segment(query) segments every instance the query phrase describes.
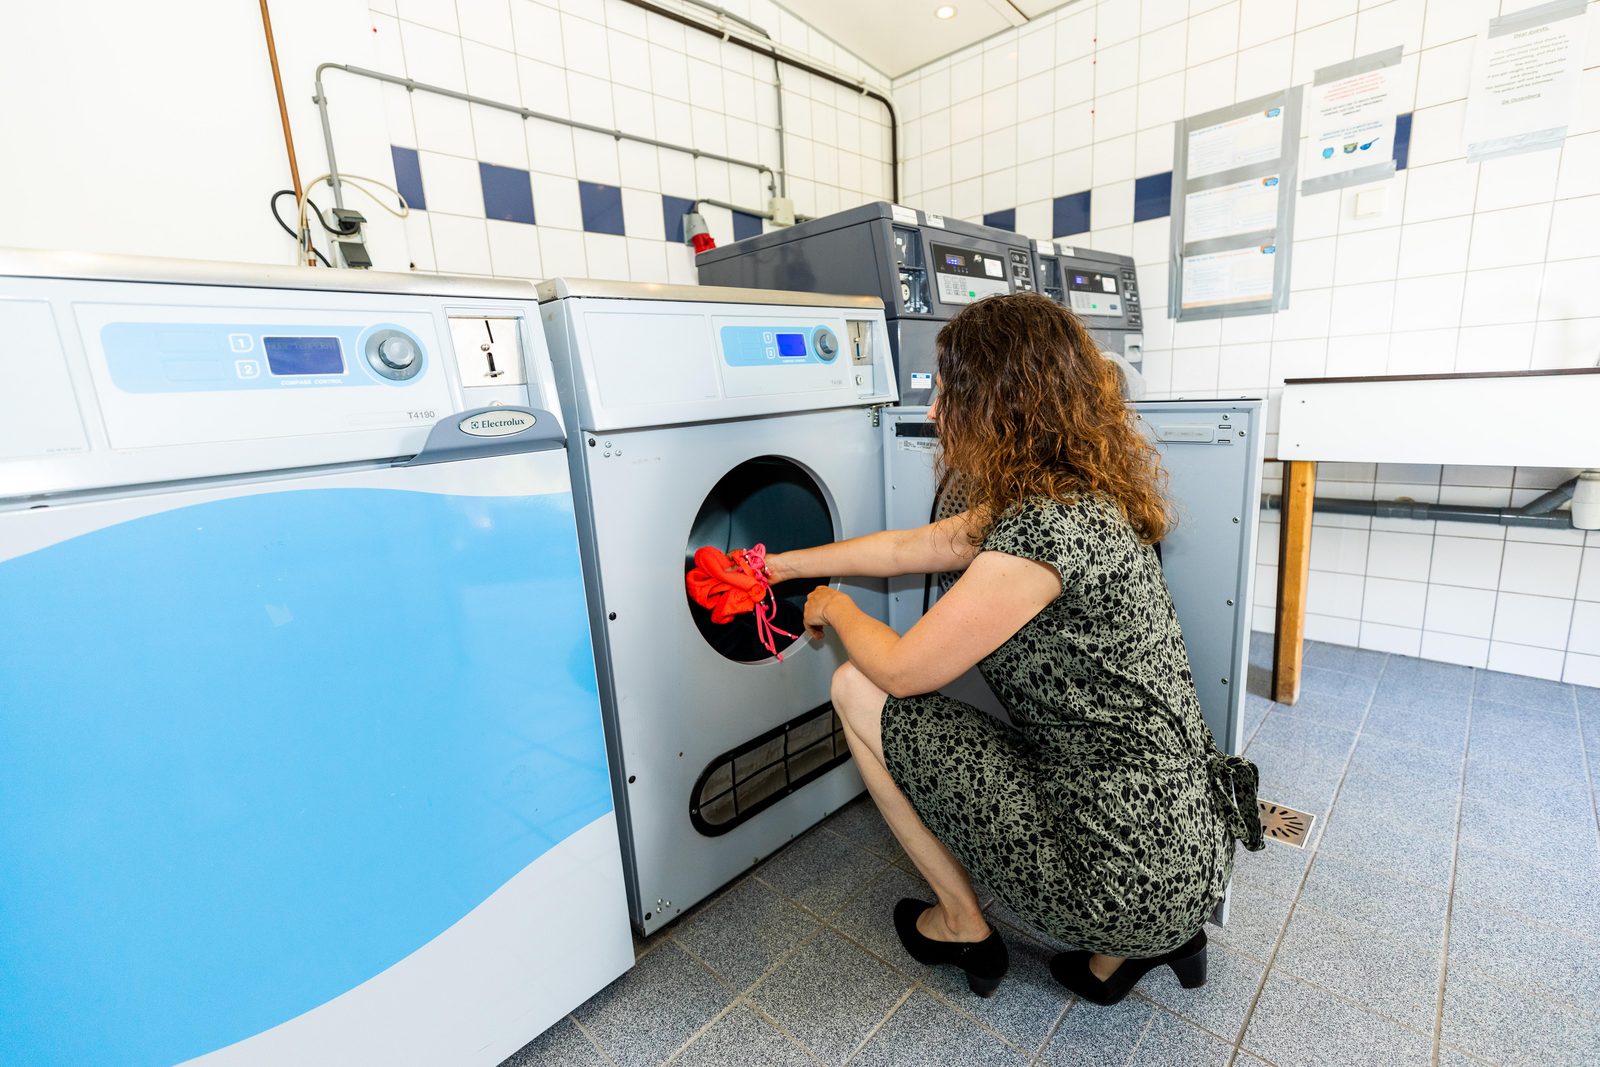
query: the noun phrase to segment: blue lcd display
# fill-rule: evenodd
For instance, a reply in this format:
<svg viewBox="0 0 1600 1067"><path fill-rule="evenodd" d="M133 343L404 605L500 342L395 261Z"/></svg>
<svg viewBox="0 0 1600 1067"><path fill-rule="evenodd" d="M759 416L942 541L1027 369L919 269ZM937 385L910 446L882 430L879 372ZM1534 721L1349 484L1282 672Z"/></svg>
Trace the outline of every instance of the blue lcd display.
<svg viewBox="0 0 1600 1067"><path fill-rule="evenodd" d="M804 334L786 333L779 333L776 337L778 354L783 357L803 357L808 355Z"/></svg>
<svg viewBox="0 0 1600 1067"><path fill-rule="evenodd" d="M262 338L271 374L278 376L323 375L339 375L344 373L344 364L339 340L334 337L269 337Z"/></svg>

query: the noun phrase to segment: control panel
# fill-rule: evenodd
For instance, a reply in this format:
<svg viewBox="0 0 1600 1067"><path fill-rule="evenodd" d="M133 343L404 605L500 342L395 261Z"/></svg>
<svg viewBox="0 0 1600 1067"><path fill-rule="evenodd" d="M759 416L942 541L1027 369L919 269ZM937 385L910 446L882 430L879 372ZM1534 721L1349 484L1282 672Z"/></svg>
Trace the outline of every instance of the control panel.
<svg viewBox="0 0 1600 1067"><path fill-rule="evenodd" d="M681 286L682 296L662 296L658 287L632 286L628 283L594 283L605 287L603 295L548 296L540 308L552 354L580 427L589 432L692 423L890 402L898 395L885 319L877 308L794 306L741 299L722 302L697 299L699 290ZM610 293L641 294L633 300Z"/></svg>
<svg viewBox="0 0 1600 1067"><path fill-rule="evenodd" d="M721 327L720 338L724 361L730 366L738 367L799 365L806 364L832 364L839 357L840 345L837 335L827 325L785 326L740 326L729 325Z"/></svg>
<svg viewBox="0 0 1600 1067"><path fill-rule="evenodd" d="M415 333L398 324L354 325L296 323L113 321L101 326L99 338L107 371L118 390L134 393L153 393L280 390L403 384L416 379L429 363L425 346Z"/></svg>
<svg viewBox="0 0 1600 1067"><path fill-rule="evenodd" d="M1142 308L1135 265L1131 257L1070 246L1041 240L1036 244L1040 291L1051 299L1070 308L1078 316L1105 353L1119 366L1127 395L1133 400L1142 397L1143 385L1139 371L1142 361Z"/></svg>
<svg viewBox="0 0 1600 1067"><path fill-rule="evenodd" d="M941 302L949 304L967 304L987 296L1011 293L1006 257L973 249L952 246L935 242L931 244L938 295Z"/></svg>

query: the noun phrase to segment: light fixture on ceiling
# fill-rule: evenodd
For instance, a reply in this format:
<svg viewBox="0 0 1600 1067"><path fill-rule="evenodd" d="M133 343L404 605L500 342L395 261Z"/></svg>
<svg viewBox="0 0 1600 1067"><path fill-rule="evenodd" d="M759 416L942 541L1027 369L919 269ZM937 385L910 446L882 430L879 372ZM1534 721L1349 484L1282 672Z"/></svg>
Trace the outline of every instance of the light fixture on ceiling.
<svg viewBox="0 0 1600 1067"><path fill-rule="evenodd" d="M953 18L957 13L957 8L952 5L942 5L936 9L934 13L938 19L947 20Z"/></svg>

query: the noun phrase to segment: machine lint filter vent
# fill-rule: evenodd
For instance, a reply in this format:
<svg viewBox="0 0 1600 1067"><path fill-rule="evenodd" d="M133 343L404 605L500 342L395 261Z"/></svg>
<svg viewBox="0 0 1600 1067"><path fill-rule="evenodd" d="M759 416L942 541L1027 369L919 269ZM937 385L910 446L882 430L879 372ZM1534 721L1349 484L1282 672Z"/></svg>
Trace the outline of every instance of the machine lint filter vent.
<svg viewBox="0 0 1600 1067"><path fill-rule="evenodd" d="M1264 837L1291 845L1298 848L1304 848L1315 820L1315 815L1263 800L1257 800Z"/></svg>
<svg viewBox="0 0 1600 1067"><path fill-rule="evenodd" d="M762 734L712 760L698 778L690 798L690 820L698 832L706 836L720 836L845 762L850 754L837 716L830 702Z"/></svg>

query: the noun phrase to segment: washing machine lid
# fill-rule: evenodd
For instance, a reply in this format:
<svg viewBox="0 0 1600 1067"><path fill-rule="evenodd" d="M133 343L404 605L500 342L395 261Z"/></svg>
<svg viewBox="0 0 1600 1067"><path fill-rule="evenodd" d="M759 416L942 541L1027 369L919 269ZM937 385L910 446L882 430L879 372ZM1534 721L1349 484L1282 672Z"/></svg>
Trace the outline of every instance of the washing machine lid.
<svg viewBox="0 0 1600 1067"><path fill-rule="evenodd" d="M575 297L708 303L750 304L772 306L821 307L855 310L883 310L884 304L879 297L800 292L752 288L632 282L559 277L538 283L537 291L540 304Z"/></svg>

